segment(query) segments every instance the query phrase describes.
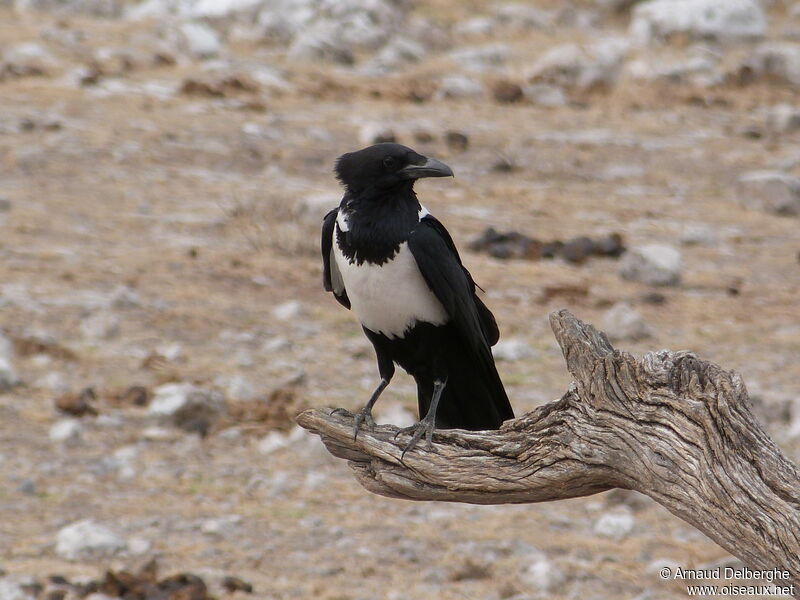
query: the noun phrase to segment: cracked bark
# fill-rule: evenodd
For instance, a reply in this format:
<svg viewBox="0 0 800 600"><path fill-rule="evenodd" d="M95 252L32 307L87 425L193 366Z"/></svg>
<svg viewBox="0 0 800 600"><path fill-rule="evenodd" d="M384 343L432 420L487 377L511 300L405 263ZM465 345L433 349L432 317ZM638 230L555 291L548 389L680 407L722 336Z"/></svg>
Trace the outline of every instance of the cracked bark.
<svg viewBox="0 0 800 600"><path fill-rule="evenodd" d="M650 497L755 569L781 568L790 571L791 582L800 587L800 469L781 452L752 415L747 391L739 375L697 358L690 352L655 351L639 359L613 348L605 335L564 310L551 314L550 322L574 382L560 399L504 424L500 430L480 432L437 430L432 451L420 444L400 461L406 438L393 439L398 428L389 425L363 429L353 441L353 417L314 408L298 414L297 423L320 436L331 454L348 460L360 484L373 493L396 498L490 504L542 502L589 495L614 488L633 489Z"/></svg>

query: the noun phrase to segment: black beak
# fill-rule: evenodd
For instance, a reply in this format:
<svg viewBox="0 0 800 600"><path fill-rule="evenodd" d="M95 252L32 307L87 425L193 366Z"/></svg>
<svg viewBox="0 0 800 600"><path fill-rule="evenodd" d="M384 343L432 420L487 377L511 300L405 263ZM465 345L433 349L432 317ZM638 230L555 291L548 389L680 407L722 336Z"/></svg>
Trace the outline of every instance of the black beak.
<svg viewBox="0 0 800 600"><path fill-rule="evenodd" d="M447 165L435 159L426 157L424 163L418 165L410 164L398 171L399 174L409 179L416 179L428 177L443 177L454 176L452 169Z"/></svg>

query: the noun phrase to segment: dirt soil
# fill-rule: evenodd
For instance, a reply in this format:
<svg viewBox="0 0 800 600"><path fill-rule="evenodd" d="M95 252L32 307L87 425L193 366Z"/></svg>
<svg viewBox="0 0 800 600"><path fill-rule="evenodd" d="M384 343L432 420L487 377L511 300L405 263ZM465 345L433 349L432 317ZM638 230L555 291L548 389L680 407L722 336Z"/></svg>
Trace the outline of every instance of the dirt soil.
<svg viewBox="0 0 800 600"><path fill-rule="evenodd" d="M358 134L366 122L390 125L400 141L452 165L456 179L423 181L416 188L426 207L446 224L498 321L503 339L520 339L530 350L528 357L497 363L517 414L559 397L571 382L546 320L551 311L567 307L582 319L599 325L610 306L627 301L651 327L651 338L618 343L626 350L688 349L743 376L766 427L791 458L800 456L800 438L789 435L792 400L800 398L799 220L742 208L732 199L739 174L786 164L800 175L800 134L761 135L764 107L796 99L796 90L769 83L712 88L621 86L560 107L451 99L408 100L410 91L449 67L435 57L396 75L373 79L327 65L285 65L292 87L269 96L234 86L220 95L159 91L208 74L195 62L135 67L113 84L68 86L55 76L8 78L0 82L0 197L9 201L0 214L0 324L16 348L14 363L23 383L0 395L0 566L10 575L96 577L109 565L126 566L157 557L164 573L190 571L203 575L220 598L222 576L235 575L253 584L256 598L495 600L503 598L683 598L684 585L659 580L660 564L695 567L729 559L724 550L647 498L620 492L543 505L486 507L397 501L373 496L357 485L345 463L329 457L317 440L283 419L222 419L206 437L156 425L146 410L114 399L126 388L187 380L212 389L238 376L250 381L259 399L284 393L290 406L361 406L376 383L375 359L353 316L322 290L318 240L320 218L341 196L331 171L336 156L364 145ZM655 242L673 245L683 253L683 280L676 287L654 288L619 278L619 260L596 258L585 262L501 260L466 250L467 242L490 225L548 239L621 233L629 247ZM89 48L133 39L147 25L74 18L66 24L21 17L0 5L0 41L41 40L43 28L78 30ZM64 526L87 517L145 545L113 557L68 561L55 552L56 533ZM56 397L94 386L98 415L81 417L82 432L68 443L50 440L49 428L66 417L53 408ZM378 418L415 410L413 381L399 374L375 411ZM596 533L595 524L608 513L632 515L634 527L617 539ZM510 39L523 54L556 42L558 32ZM258 47L241 42L228 50L242 61L261 61ZM447 143L447 131L468 136L466 150ZM705 227L701 243L680 242L696 226ZM492 168L505 160L513 169Z"/></svg>

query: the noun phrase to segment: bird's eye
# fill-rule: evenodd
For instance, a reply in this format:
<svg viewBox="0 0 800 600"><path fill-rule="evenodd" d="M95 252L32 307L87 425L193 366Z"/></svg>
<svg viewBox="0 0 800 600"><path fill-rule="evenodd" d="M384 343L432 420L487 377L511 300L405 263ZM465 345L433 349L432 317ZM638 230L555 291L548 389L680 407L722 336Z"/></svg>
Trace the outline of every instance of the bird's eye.
<svg viewBox="0 0 800 600"><path fill-rule="evenodd" d="M386 156L383 160L383 164L387 169L391 169L395 167L396 163L396 160L391 156Z"/></svg>

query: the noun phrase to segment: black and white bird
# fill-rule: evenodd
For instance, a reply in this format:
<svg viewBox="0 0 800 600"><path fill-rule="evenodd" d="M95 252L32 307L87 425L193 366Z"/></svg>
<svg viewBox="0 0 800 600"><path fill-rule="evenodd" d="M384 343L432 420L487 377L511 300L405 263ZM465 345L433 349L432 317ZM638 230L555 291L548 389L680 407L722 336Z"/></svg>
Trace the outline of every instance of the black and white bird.
<svg viewBox="0 0 800 600"><path fill-rule="evenodd" d="M493 359L491 348L500 337L494 316L476 294L476 286L445 227L420 204L412 187L419 178L453 176L452 170L442 162L421 155L407 147L393 143L381 143L339 157L334 171L346 190L339 207L329 212L323 220L321 246L324 269L324 285L343 306L354 311L376 352L381 381L365 406L355 415L355 437L361 424L375 425L370 411L393 377L396 363L414 377L417 385L420 422L399 432L412 434L404 453L425 436L430 447L434 428L495 429L514 415Z"/></svg>

